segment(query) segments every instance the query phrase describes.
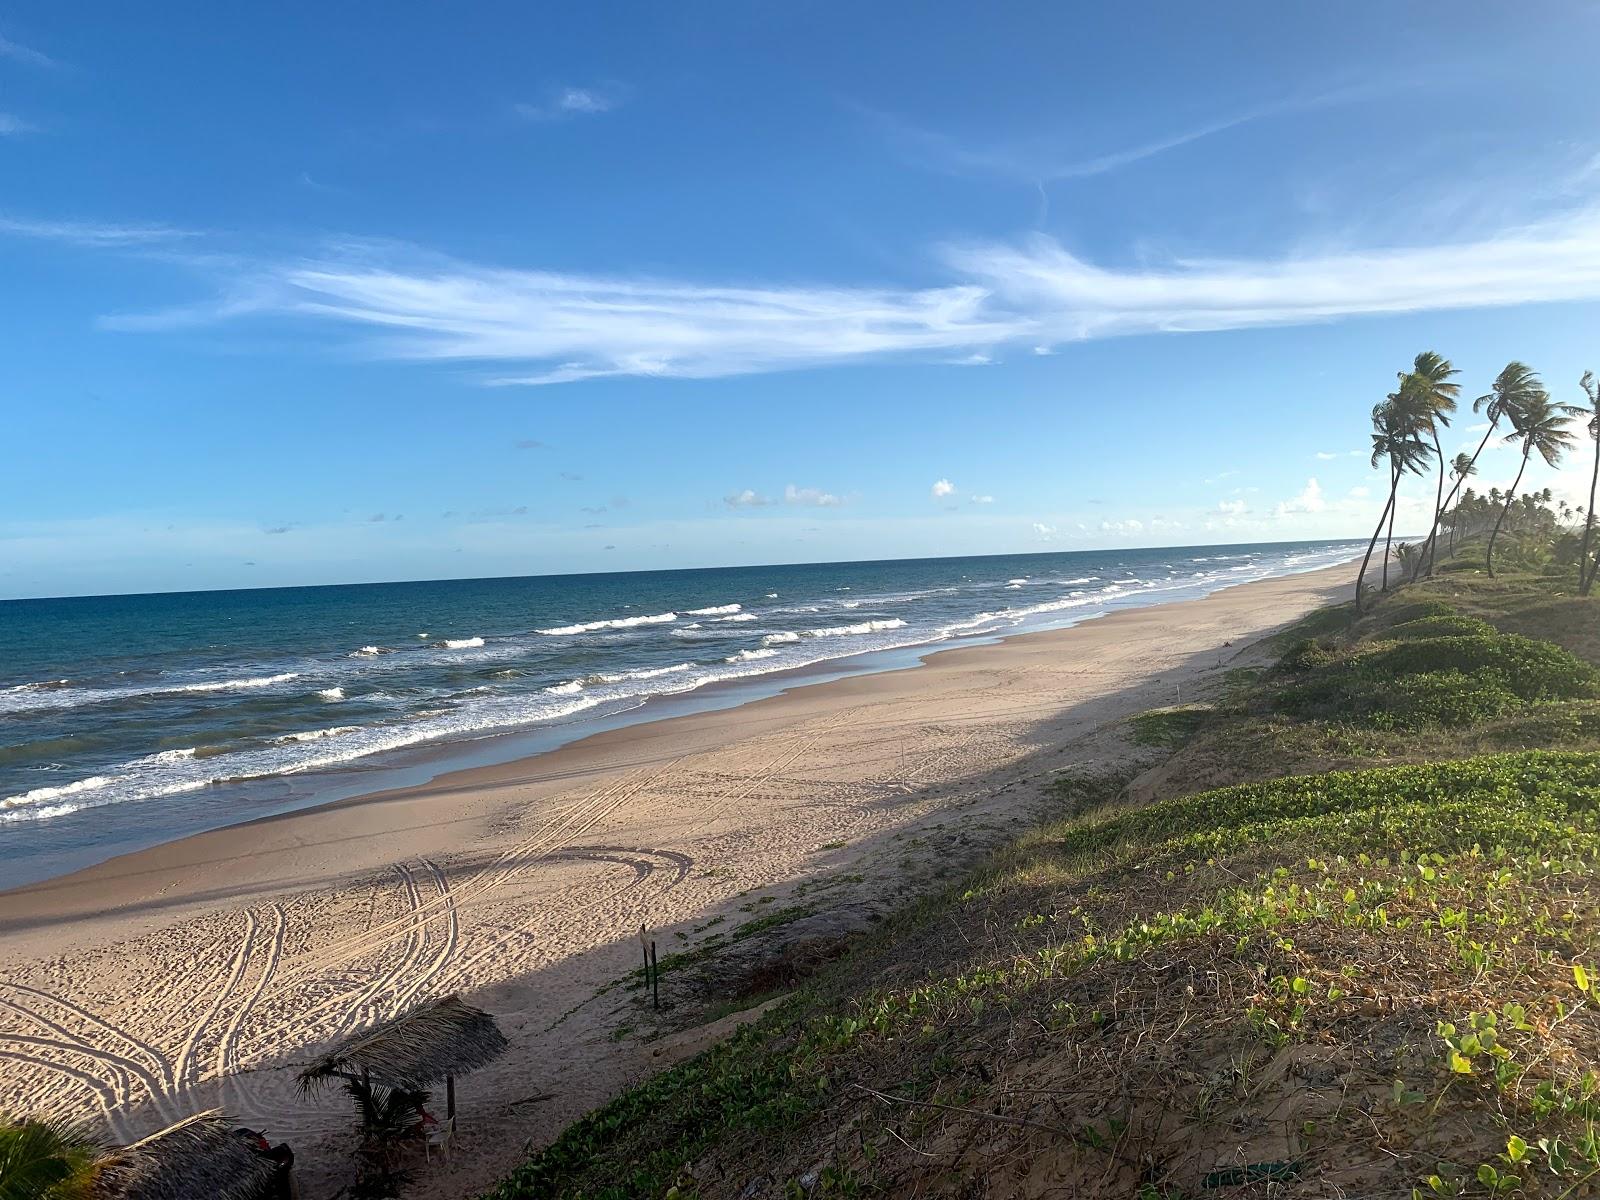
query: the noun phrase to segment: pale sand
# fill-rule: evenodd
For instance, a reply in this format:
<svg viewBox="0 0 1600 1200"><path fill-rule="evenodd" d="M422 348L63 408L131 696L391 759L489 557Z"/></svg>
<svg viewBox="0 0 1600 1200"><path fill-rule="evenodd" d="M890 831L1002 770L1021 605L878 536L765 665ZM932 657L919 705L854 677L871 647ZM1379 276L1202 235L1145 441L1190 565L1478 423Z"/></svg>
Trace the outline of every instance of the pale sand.
<svg viewBox="0 0 1600 1200"><path fill-rule="evenodd" d="M699 943L714 915L728 928L791 901L797 887L855 916L941 882L1036 811L1051 770L1108 768L1128 743L1107 727L1215 684L1248 642L1352 591L1354 565L1242 585L1200 600L1120 612L1070 629L940 652L913 668L797 688L737 709L686 716L607 733L528 760L444 776L429 784L207 833L0 896L0 1110L100 1118L121 1138L214 1104L296 1146L310 1200L333 1194L348 1172L348 1103L336 1094L310 1104L292 1094L292 1066L333 1038L427 998L457 992L496 1015L513 1046L496 1064L459 1082L461 1130L452 1166L427 1168L410 1196L470 1196L582 1113L706 1039L691 1031L654 1044L611 1034L634 1016L637 1001L622 989L595 993L638 967L638 926L650 925L664 953Z"/></svg>

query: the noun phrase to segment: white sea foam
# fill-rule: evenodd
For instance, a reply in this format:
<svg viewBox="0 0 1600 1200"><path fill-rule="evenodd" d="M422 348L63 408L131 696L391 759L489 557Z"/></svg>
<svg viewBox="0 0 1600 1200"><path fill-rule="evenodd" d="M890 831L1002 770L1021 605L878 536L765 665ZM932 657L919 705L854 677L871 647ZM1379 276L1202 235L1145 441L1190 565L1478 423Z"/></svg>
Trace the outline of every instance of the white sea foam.
<svg viewBox="0 0 1600 1200"><path fill-rule="evenodd" d="M349 657L369 657L381 655L389 652L384 648L374 645L367 645L351 653Z"/></svg>
<svg viewBox="0 0 1600 1200"><path fill-rule="evenodd" d="M1007 581L1009 585L1024 585L1028 583L1030 579L1024 578L1012 578Z"/></svg>
<svg viewBox="0 0 1600 1200"><path fill-rule="evenodd" d="M20 712L41 709L73 708L86 705L161 696L251 690L269 687L296 679L300 675L294 671L267 676L249 677L119 688L27 687L0 692L0 713Z"/></svg>
<svg viewBox="0 0 1600 1200"><path fill-rule="evenodd" d="M648 680L691 670L694 664L683 663L665 667L596 675L592 677L593 682L606 684Z"/></svg>
<svg viewBox="0 0 1600 1200"><path fill-rule="evenodd" d="M485 645L484 637L478 636L461 639L446 639L442 644L449 649L462 649L479 648Z"/></svg>
<svg viewBox="0 0 1600 1200"><path fill-rule="evenodd" d="M772 645L799 642L801 634L790 631L782 631L765 635L762 640L765 645Z"/></svg>
<svg viewBox="0 0 1600 1200"><path fill-rule="evenodd" d="M326 738L340 736L360 731L361 726L337 726L328 728L289 733L274 739L277 744L294 744L321 740Z"/></svg>
<svg viewBox="0 0 1600 1200"><path fill-rule="evenodd" d="M545 693L556 695L573 695L583 691L583 681L574 680L544 688Z"/></svg>
<svg viewBox="0 0 1600 1200"><path fill-rule="evenodd" d="M742 650L724 659L728 663L737 663L754 661L773 657L777 655L778 651L768 648Z"/></svg>
<svg viewBox="0 0 1600 1200"><path fill-rule="evenodd" d="M541 629L535 631L546 636L567 636L612 629L623 629L646 625L669 623L678 620L678 614L673 612L653 615L630 617L595 621Z"/></svg>
<svg viewBox="0 0 1600 1200"><path fill-rule="evenodd" d="M35 789L0 800L0 811L9 811L98 790L110 786L114 781L113 777L101 775L86 778L66 784Z"/></svg>
<svg viewBox="0 0 1600 1200"><path fill-rule="evenodd" d="M737 613L742 610L742 605L737 603L685 610L687 615L700 616L714 616Z"/></svg>
<svg viewBox="0 0 1600 1200"><path fill-rule="evenodd" d="M335 686L319 690L316 694L324 700L333 701L337 701L345 699L345 693L342 687Z"/></svg>
<svg viewBox="0 0 1600 1200"><path fill-rule="evenodd" d="M716 618L714 623L732 623L751 622L759 619L756 615L751 613L741 612L730 615Z"/></svg>
<svg viewBox="0 0 1600 1200"><path fill-rule="evenodd" d="M850 625L817 628L805 631L805 637L828 637L856 635L892 630L906 627L907 623L900 618L893 618L868 621Z"/></svg>

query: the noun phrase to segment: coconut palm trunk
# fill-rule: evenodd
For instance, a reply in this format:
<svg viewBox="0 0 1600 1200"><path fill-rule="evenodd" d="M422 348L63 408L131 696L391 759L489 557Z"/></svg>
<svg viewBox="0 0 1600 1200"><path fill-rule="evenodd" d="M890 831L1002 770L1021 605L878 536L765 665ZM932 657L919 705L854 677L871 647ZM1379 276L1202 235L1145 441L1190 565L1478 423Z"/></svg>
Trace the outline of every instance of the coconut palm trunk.
<svg viewBox="0 0 1600 1200"><path fill-rule="evenodd" d="M1363 558L1358 576L1356 590L1356 609L1359 616L1364 610L1364 587L1368 566L1378 540L1381 535L1394 503L1398 480L1398 475L1391 470L1392 485L1390 493Z"/></svg>
<svg viewBox="0 0 1600 1200"><path fill-rule="evenodd" d="M1596 566L1591 564L1590 550L1596 517L1595 510L1597 487L1600 483L1600 408L1597 412L1591 431L1595 434L1595 452L1588 509L1586 515L1582 547L1579 557L1580 595L1588 596L1593 588ZM1600 563L1600 557L1596 557L1595 563Z"/></svg>
<svg viewBox="0 0 1600 1200"><path fill-rule="evenodd" d="M1531 442L1524 440L1524 451L1518 473L1501 509L1487 546L1486 559L1486 569L1490 577L1494 578L1493 558L1496 542L1507 514L1516 501L1516 492L1527 466L1532 447Z"/></svg>
<svg viewBox="0 0 1600 1200"><path fill-rule="evenodd" d="M1426 568L1425 573L1428 578L1433 574L1438 533L1444 510L1444 487L1447 470L1436 426L1431 433L1439 469L1439 474L1436 492L1436 504L1433 522L1425 548Z"/></svg>
<svg viewBox="0 0 1600 1200"><path fill-rule="evenodd" d="M1397 509L1397 490L1400 476L1396 474L1391 493L1390 505L1388 512L1388 528L1385 540L1385 553L1382 571L1382 582L1381 591L1387 592L1389 585L1389 563L1392 556L1392 549L1395 513Z"/></svg>

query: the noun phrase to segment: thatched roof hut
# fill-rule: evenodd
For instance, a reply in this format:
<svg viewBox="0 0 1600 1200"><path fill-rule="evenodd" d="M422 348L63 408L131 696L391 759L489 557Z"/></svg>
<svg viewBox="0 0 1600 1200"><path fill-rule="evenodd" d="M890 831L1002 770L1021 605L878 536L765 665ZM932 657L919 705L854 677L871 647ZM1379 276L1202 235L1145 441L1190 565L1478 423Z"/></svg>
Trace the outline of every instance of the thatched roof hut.
<svg viewBox="0 0 1600 1200"><path fill-rule="evenodd" d="M454 995L422 1005L392 1020L358 1034L325 1053L302 1070L297 1078L303 1094L340 1080L354 1080L391 1088L419 1091L486 1065L504 1051L508 1042L490 1015L465 1003Z"/></svg>
<svg viewBox="0 0 1600 1200"><path fill-rule="evenodd" d="M220 1200L261 1200L278 1195L275 1178L281 1168L242 1138L219 1109L197 1114L133 1144L112 1149L97 1159L90 1191L91 1200L191 1200L199 1196Z"/></svg>

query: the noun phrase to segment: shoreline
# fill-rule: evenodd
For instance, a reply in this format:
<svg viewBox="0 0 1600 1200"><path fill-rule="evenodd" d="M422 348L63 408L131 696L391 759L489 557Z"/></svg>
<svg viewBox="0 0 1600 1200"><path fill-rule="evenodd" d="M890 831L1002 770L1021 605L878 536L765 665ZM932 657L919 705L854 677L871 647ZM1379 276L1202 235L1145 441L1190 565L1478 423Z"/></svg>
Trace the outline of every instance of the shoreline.
<svg viewBox="0 0 1600 1200"><path fill-rule="evenodd" d="M518 764L639 727L745 708L803 688L822 687L843 681L922 668L936 656L1064 632L1126 613L1193 603L1243 587L1347 568L1359 560L1358 556L1344 563L1225 585L1201 595L1151 604L1088 611L1052 628L993 633L959 640L925 642L825 659L772 672L712 682L689 691L648 696L638 706L598 718L584 718L400 750L371 763L358 761L302 776L273 777L284 782L320 778L322 798L261 804L265 811L121 846L98 858L93 848L42 855L30 861L62 864L0 890L0 901L59 883L194 839L401 793L410 793L442 783L452 776Z"/></svg>
<svg viewBox="0 0 1600 1200"><path fill-rule="evenodd" d="M1126 739L1126 717L1216 688L1230 667L1262 660L1258 639L1353 590L1354 563L1224 588L1203 598L1123 610L1096 621L925 654L921 666L793 687L761 701L602 732L535 758L447 773L430 782L212 830L5 894L0 930L8 983L59 1007L0 1006L0 1033L38 1040L41 1018L53 1021L52 1048L0 1081L0 1107L102 1119L115 1138L138 1137L187 1112L215 1105L294 1143L310 1195L333 1191L348 1154L348 1121L339 1097L309 1104L294 1095L293 1066L316 1048L425 999L457 992L497 1017L513 1049L464 1083L457 1163L421 1178L414 1194L427 1200L474 1194L512 1163L524 1142L542 1143L599 1102L662 1066L661 1047L630 1031L642 1016L618 981L637 971L637 929L646 924L668 953L720 946L771 952L766 935L720 942L717 933L778 914L806 914L770 936L841 937L928 890L1036 820L1051 773L1123 770L1149 756ZM692 1022L695 1001L671 995Z"/></svg>

